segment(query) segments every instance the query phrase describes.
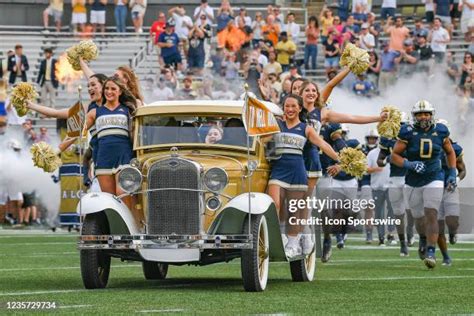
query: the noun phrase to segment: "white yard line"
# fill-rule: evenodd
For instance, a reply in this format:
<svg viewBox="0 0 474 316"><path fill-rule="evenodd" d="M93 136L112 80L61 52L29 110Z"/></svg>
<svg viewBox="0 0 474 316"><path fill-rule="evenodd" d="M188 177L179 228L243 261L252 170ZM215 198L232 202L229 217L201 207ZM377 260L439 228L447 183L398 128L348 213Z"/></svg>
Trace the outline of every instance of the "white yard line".
<svg viewBox="0 0 474 316"><path fill-rule="evenodd" d="M378 278L376 277L370 278L372 277L366 278L330 278L326 279L322 278L317 279L317 280L322 281L380 281L403 280L418 280L441 279L469 279L474 278L474 275L470 276L450 276L446 275L448 276L410 276L402 277L404 276L396 277L382 277Z"/></svg>
<svg viewBox="0 0 474 316"><path fill-rule="evenodd" d="M0 246L34 246L53 245L74 245L76 244L75 241L65 242L42 242L41 241L32 243L31 242L27 243L8 243L6 242L0 243Z"/></svg>
<svg viewBox="0 0 474 316"><path fill-rule="evenodd" d="M61 309L76 308L82 308L91 307L94 305L63 305L65 306L60 306L57 308Z"/></svg>
<svg viewBox="0 0 474 316"><path fill-rule="evenodd" d="M0 269L0 272L5 272L20 271L24 271L43 270L63 270L80 269L80 267L78 266L74 266L70 267L49 267L29 268L12 268ZM135 264L133 265L123 265L111 266L111 268L126 268L137 267L141 267L141 265L137 265Z"/></svg>
<svg viewBox="0 0 474 316"><path fill-rule="evenodd" d="M5 254L6 253L0 254L0 257L13 257L38 257L46 256L65 255L77 255L80 253L77 251L73 252L50 252L52 253L47 252L41 253L21 254L9 254L11 253Z"/></svg>
<svg viewBox="0 0 474 316"><path fill-rule="evenodd" d="M182 309L165 309L161 310L144 310L138 311L136 312L145 313L161 313L178 312L183 312L186 310Z"/></svg>

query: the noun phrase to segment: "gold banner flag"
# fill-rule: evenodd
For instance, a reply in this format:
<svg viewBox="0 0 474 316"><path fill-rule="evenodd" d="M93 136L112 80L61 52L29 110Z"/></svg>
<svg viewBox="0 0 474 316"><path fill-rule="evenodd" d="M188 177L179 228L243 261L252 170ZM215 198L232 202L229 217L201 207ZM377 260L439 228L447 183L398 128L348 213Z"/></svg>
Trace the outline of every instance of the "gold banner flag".
<svg viewBox="0 0 474 316"><path fill-rule="evenodd" d="M67 136L72 137L79 137L81 133L85 120L85 113L84 113L82 104L79 100L76 104L69 108L67 122Z"/></svg>
<svg viewBox="0 0 474 316"><path fill-rule="evenodd" d="M272 134L280 132L277 120L273 114L263 103L256 99L252 97L248 96L246 100L242 114L242 120L249 135L249 136L266 135Z"/></svg>

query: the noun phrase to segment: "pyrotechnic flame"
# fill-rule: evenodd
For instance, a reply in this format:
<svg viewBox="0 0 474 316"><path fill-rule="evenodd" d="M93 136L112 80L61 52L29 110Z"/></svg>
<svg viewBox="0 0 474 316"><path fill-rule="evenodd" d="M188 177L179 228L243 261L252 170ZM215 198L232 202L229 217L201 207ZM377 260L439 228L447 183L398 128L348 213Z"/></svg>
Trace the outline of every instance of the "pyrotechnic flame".
<svg viewBox="0 0 474 316"><path fill-rule="evenodd" d="M58 81L62 84L67 85L67 90L71 92L74 91L73 83L79 81L82 75L82 71L78 71L74 70L69 62L68 62L66 53L62 53L57 61L56 66L55 74Z"/></svg>

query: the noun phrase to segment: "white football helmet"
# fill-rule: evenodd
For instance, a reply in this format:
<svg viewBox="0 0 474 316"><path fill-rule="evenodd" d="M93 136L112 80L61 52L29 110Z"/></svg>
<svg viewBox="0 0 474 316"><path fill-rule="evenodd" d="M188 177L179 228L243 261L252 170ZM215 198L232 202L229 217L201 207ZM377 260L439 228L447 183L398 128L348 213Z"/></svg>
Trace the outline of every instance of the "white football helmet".
<svg viewBox="0 0 474 316"><path fill-rule="evenodd" d="M377 147L379 138L379 134L377 130L375 129L370 129L370 131L369 129L365 135L366 145L366 146L371 149ZM377 139L376 143L372 144L369 144L368 138L375 138Z"/></svg>
<svg viewBox="0 0 474 316"><path fill-rule="evenodd" d="M22 148L21 143L19 141L15 139L11 139L7 144L8 148L15 150L21 150Z"/></svg>
<svg viewBox="0 0 474 316"><path fill-rule="evenodd" d="M413 121L415 125L420 127L423 128L428 128L434 124L435 122L435 109L433 105L429 102L426 100L421 100L414 104L411 112ZM428 120L417 121L416 116L419 113L431 113L431 118L432 119Z"/></svg>

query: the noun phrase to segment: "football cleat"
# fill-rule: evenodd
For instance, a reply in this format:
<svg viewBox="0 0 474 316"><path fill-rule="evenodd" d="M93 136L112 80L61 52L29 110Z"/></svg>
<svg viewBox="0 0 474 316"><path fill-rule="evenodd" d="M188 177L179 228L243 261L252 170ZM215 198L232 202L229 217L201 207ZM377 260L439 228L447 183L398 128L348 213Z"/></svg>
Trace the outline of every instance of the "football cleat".
<svg viewBox="0 0 474 316"><path fill-rule="evenodd" d="M308 234L303 234L300 239L302 250L303 255L308 255L312 253L314 249L315 244L311 238L312 236Z"/></svg>
<svg viewBox="0 0 474 316"><path fill-rule="evenodd" d="M457 235L455 234L449 234L449 242L452 246L453 245L457 243Z"/></svg>
<svg viewBox="0 0 474 316"><path fill-rule="evenodd" d="M397 245L397 241L395 239L393 235L389 234L387 236L387 244L390 245Z"/></svg>
<svg viewBox="0 0 474 316"><path fill-rule="evenodd" d="M430 269L431 269L435 268L436 264L435 252L435 248L433 247L428 247L427 249L425 258L423 260L424 264Z"/></svg>
<svg viewBox="0 0 474 316"><path fill-rule="evenodd" d="M420 260L424 260L426 256L426 239L420 239L419 244L418 252Z"/></svg>
<svg viewBox="0 0 474 316"><path fill-rule="evenodd" d="M337 244L337 248L339 249L343 249L344 247L344 238L343 234L337 234L336 236Z"/></svg>
<svg viewBox="0 0 474 316"><path fill-rule="evenodd" d="M323 263L328 262L332 254L332 250L331 239L325 239L323 242L323 251L322 255L321 260Z"/></svg>
<svg viewBox="0 0 474 316"><path fill-rule="evenodd" d="M445 258L444 257L442 264L444 266L450 266L452 265L452 261L450 257L449 256Z"/></svg>
<svg viewBox="0 0 474 316"><path fill-rule="evenodd" d="M407 238L408 242L408 247L410 247L414 246L415 242L415 238L412 234L410 237L410 234Z"/></svg>
<svg viewBox="0 0 474 316"><path fill-rule="evenodd" d="M407 243L408 242L405 241L401 242L400 255L400 257L407 257L409 256Z"/></svg>
<svg viewBox="0 0 474 316"><path fill-rule="evenodd" d="M378 246L383 247L387 246L385 245L385 241L384 238L379 238L379 242Z"/></svg>
<svg viewBox="0 0 474 316"><path fill-rule="evenodd" d="M367 231L366 234L366 244L371 244L373 240L372 232L371 231Z"/></svg>

